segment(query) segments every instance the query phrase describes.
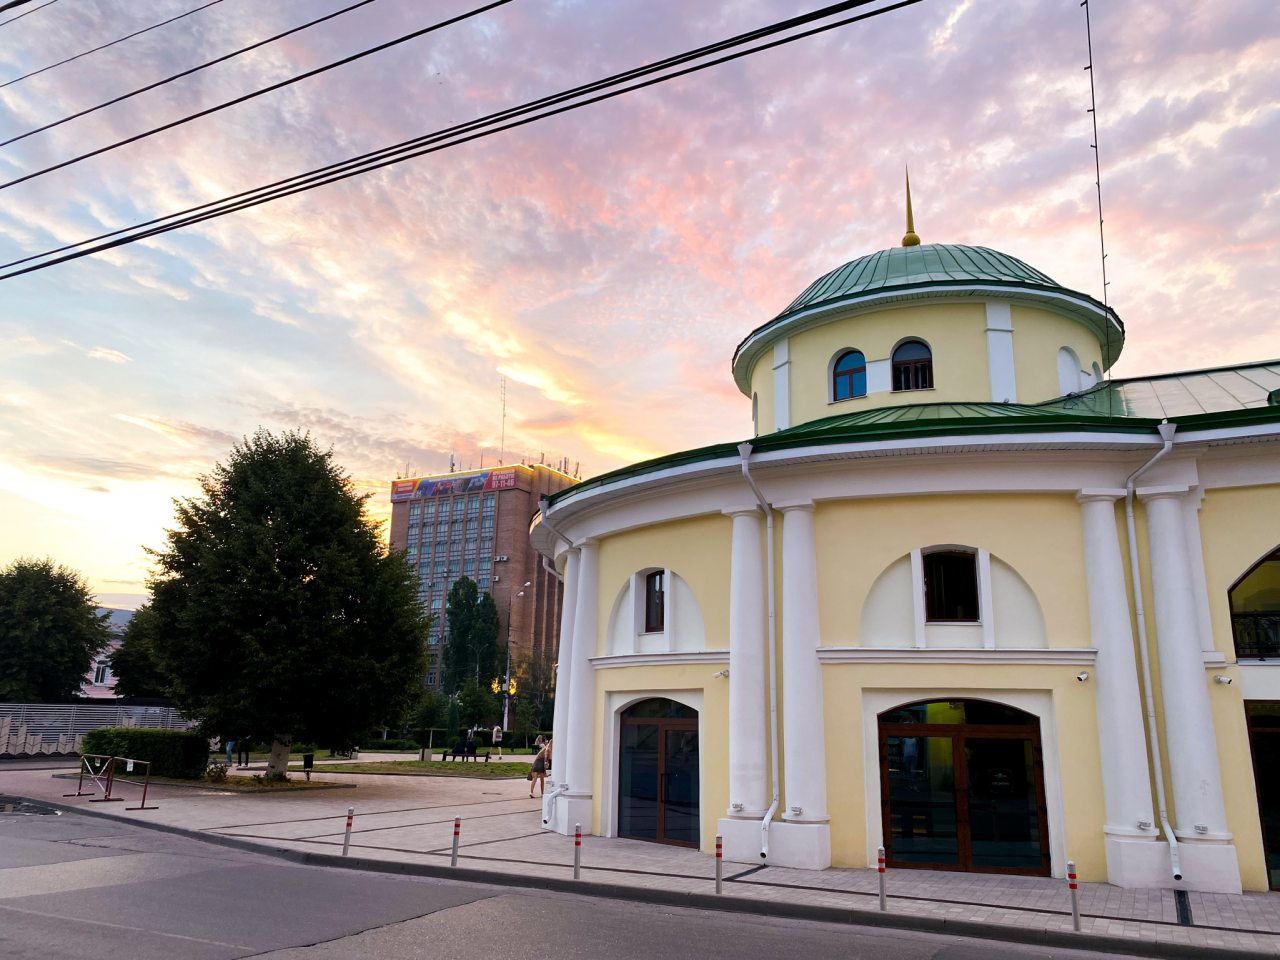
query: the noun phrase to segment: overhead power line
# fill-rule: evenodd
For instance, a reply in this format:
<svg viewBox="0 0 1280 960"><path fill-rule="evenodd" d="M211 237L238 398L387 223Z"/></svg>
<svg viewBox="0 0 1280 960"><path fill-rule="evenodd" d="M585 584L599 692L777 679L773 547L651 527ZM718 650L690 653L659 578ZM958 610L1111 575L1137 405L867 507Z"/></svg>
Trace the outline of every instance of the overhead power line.
<svg viewBox="0 0 1280 960"><path fill-rule="evenodd" d="M211 0L205 4L168 19L152 25L55 63L2 83L0 87L4 87L71 62L181 19L222 1L223 0Z"/></svg>
<svg viewBox="0 0 1280 960"><path fill-rule="evenodd" d="M405 160L429 154L641 89L916 4L924 0L904 0L707 60L703 58L873 3L877 0L848 0L618 74L391 146L158 218L0 265L0 281L225 215L362 174Z"/></svg>
<svg viewBox="0 0 1280 960"><path fill-rule="evenodd" d="M168 77L67 116L1 142L0 146L5 146L126 100L261 47L371 3L376 0L360 0L351 5L269 37ZM75 59L74 57L17 78L0 85L4 87Z"/></svg>
<svg viewBox="0 0 1280 960"><path fill-rule="evenodd" d="M36 178L193 121L331 70L489 11L509 3L514 0L492 0L489 3L341 59L214 106L142 132L61 162L21 176L0 185L1 190Z"/></svg>
<svg viewBox="0 0 1280 960"><path fill-rule="evenodd" d="M24 12L16 16L0 22L0 26L6 25L33 13L58 1L56 0L46 0L46 2L30 10ZM32 0L12 0L14 1L0 6L0 12L11 9L31 1Z"/></svg>

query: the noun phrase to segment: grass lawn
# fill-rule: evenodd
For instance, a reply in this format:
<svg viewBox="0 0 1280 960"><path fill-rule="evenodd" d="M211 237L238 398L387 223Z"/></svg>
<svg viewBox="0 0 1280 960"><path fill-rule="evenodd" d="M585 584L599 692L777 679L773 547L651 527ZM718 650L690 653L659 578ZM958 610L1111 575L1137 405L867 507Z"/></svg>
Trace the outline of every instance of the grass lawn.
<svg viewBox="0 0 1280 960"><path fill-rule="evenodd" d="M467 777L493 779L526 779L530 769L527 763L440 761L413 761L390 761L366 763L360 762L329 764L317 768L317 773L353 773Z"/></svg>

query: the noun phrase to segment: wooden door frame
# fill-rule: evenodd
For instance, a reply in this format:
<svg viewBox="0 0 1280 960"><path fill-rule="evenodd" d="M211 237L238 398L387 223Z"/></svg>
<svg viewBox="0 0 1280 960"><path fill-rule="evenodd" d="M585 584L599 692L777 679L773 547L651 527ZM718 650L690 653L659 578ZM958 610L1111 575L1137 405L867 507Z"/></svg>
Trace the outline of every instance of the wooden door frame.
<svg viewBox="0 0 1280 960"><path fill-rule="evenodd" d="M699 842L667 839L665 835L665 804L664 794L666 771L665 734L667 730L681 730L699 733L699 718L674 718L630 717L619 715L619 733L623 727L652 725L658 728L658 762L656 796L656 820L655 827L656 837L652 838L627 835L618 830L617 837L684 847L700 848ZM618 802L617 821L621 823L621 805L624 799L621 790L622 774L621 767L622 755L620 734L618 756ZM701 824L700 794L698 800L699 821ZM701 747L699 736L699 760Z"/></svg>
<svg viewBox="0 0 1280 960"><path fill-rule="evenodd" d="M886 854L886 864L895 868L1039 876L1051 876L1051 865L1042 743L1038 718L1028 714L1033 722L1021 725L903 723L884 723L877 718L881 797L881 834ZM972 862L972 839L970 833L967 740L971 739L983 740L1000 739L1031 741L1041 864L1039 869L1008 867L975 866ZM946 738L951 739L957 833L957 864L932 864L894 861L893 857L887 740L891 737Z"/></svg>
<svg viewBox="0 0 1280 960"><path fill-rule="evenodd" d="M1254 736L1274 736L1280 743L1280 727L1265 727L1253 724L1253 716L1248 713L1248 703L1274 704L1278 702L1273 700L1245 701L1246 729L1250 752L1252 772L1254 776L1255 794L1262 845L1262 850L1264 865L1268 878L1269 890L1280 890L1280 880L1272 880L1272 872L1267 862L1268 838L1263 814L1261 789L1258 771L1259 756L1254 748ZM1275 841L1280 847L1280 837L1275 837Z"/></svg>

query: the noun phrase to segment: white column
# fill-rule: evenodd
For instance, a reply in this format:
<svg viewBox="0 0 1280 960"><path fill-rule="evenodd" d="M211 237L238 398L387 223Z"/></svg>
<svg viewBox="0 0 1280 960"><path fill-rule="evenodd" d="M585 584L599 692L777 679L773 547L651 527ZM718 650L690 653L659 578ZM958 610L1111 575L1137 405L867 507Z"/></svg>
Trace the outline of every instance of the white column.
<svg viewBox="0 0 1280 960"><path fill-rule="evenodd" d="M1156 834L1151 796L1149 765L1124 568L1115 515L1115 502L1124 492L1084 490L1077 496L1082 512L1085 568L1092 639L1097 655L1091 679L1094 684L1103 781L1107 834L1131 838L1154 838Z"/></svg>
<svg viewBox="0 0 1280 960"><path fill-rule="evenodd" d="M773 355L774 395L774 430L782 430L791 426L790 405L790 379L789 340L783 339L774 345Z"/></svg>
<svg viewBox="0 0 1280 960"><path fill-rule="evenodd" d="M1150 573L1163 705L1163 716L1175 812L1179 840L1230 840L1225 816L1218 751L1208 693L1188 556L1182 502L1183 490L1152 489L1138 492L1146 511Z"/></svg>
<svg viewBox="0 0 1280 960"><path fill-rule="evenodd" d="M549 778L551 787L562 777L561 769L554 761L557 746L568 743L567 719L569 708L569 692L571 687L572 657L578 574L578 549L572 548L566 551L566 563L564 575L557 661L552 735L553 749L553 768Z"/></svg>
<svg viewBox="0 0 1280 960"><path fill-rule="evenodd" d="M991 397L992 402L1017 402L1013 341L1013 330L1010 303L988 302L986 306L986 325L987 351Z"/></svg>
<svg viewBox="0 0 1280 960"><path fill-rule="evenodd" d="M595 683L589 658L595 655L597 646L598 568L597 543L592 540L584 540L579 546L579 556L570 676L569 706L567 718L567 752L553 747L553 764L564 763L562 775L569 788L569 796L590 798L592 785L592 765L595 736L594 718Z"/></svg>
<svg viewBox="0 0 1280 960"><path fill-rule="evenodd" d="M765 700L765 654L766 636L765 589L761 516L756 508L731 513L732 527L729 612L729 816L759 820L767 810L769 801L767 725L767 708Z"/></svg>
<svg viewBox="0 0 1280 960"><path fill-rule="evenodd" d="M823 823L827 821L825 730L821 669L816 652L820 641L813 504L783 508L782 565L782 651L785 820L803 823Z"/></svg>

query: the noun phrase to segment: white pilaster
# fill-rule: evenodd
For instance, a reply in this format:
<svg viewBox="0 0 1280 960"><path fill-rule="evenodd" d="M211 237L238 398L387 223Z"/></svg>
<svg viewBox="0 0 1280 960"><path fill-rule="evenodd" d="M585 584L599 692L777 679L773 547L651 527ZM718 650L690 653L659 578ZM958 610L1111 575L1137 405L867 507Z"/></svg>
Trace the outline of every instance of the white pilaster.
<svg viewBox="0 0 1280 960"><path fill-rule="evenodd" d="M767 810L769 799L767 725L768 712L765 697L766 595L761 515L755 508L732 513L732 535L729 608L729 810L727 816L759 820Z"/></svg>
<svg viewBox="0 0 1280 960"><path fill-rule="evenodd" d="M827 821L825 735L821 670L816 654L820 638L813 505L783 507L782 566L782 674L783 680L785 792L784 819L800 822L823 822Z"/></svg>
<svg viewBox="0 0 1280 960"><path fill-rule="evenodd" d="M1167 857L1139 845L1153 845L1157 837L1151 800L1150 775L1124 568L1115 515L1115 502L1124 492L1118 490L1083 490L1077 498L1081 505L1084 546L1084 559L1092 639L1098 654L1090 680L1094 686L1104 794L1108 879L1117 886L1156 886L1168 876Z"/></svg>
<svg viewBox="0 0 1280 960"><path fill-rule="evenodd" d="M1197 628L1199 622L1193 595L1193 576L1189 567L1182 499L1186 489L1155 488L1137 491L1145 506L1149 547L1149 558L1167 750L1179 841L1229 841L1221 784L1220 766L1203 660L1202 647Z"/></svg>
<svg viewBox="0 0 1280 960"><path fill-rule="evenodd" d="M987 302L986 306L986 324L987 352L991 398L992 402L1016 402L1017 398L1014 359L1011 307L1009 303Z"/></svg>
<svg viewBox="0 0 1280 960"><path fill-rule="evenodd" d="M598 606L598 550L596 542L588 539L579 544L578 570L570 670L569 706L566 718L564 750L558 743L553 749L553 766L561 766L562 783L567 785L567 791L555 800L550 817L544 812L544 821L549 820L551 829L564 833L571 831L575 822L581 822L587 832L592 821L591 805L593 756L595 740L594 708L595 704L595 680L590 662L597 650Z"/></svg>
<svg viewBox="0 0 1280 960"><path fill-rule="evenodd" d="M553 768L548 777L548 788L553 788L562 777L561 769L554 763L554 754L559 752L556 748L561 745L567 746L569 737L567 727L569 707L569 694L571 683L573 641L577 591L579 551L574 547L566 551L566 563L564 575L557 664L552 734L553 750Z"/></svg>
<svg viewBox="0 0 1280 960"><path fill-rule="evenodd" d="M774 396L774 430L782 430L791 426L790 410L790 374L789 341L784 339L775 344L773 351Z"/></svg>

